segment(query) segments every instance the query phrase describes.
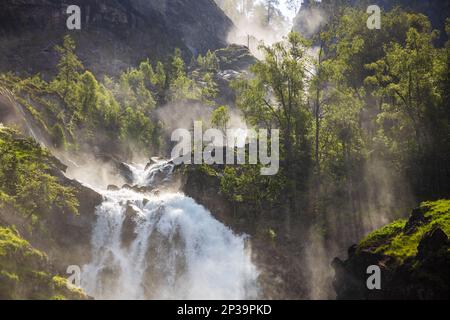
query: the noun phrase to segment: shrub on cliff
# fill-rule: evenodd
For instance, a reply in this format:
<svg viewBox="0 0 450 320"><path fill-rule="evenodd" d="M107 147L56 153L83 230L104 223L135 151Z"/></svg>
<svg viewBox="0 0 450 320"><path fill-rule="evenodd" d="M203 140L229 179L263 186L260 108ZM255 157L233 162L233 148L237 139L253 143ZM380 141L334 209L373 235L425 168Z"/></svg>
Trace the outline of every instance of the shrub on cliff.
<svg viewBox="0 0 450 320"><path fill-rule="evenodd" d="M68 285L67 280L53 274L47 256L43 253L35 249L14 230L10 228L4 228L0 227L0 299L87 299L86 295L79 289Z"/></svg>

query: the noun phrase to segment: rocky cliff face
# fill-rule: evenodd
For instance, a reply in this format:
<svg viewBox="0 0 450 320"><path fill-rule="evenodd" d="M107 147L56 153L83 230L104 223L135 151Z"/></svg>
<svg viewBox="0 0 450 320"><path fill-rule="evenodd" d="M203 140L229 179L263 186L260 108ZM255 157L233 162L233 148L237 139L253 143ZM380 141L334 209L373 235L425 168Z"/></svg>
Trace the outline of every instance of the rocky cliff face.
<svg viewBox="0 0 450 320"><path fill-rule="evenodd" d="M335 270L334 286L338 299L428 299L433 300L440 299L445 300L449 299L450 267L450 247L448 223L450 216L450 201L441 200L436 202L428 202L413 211L408 221L397 221L371 234L359 244L349 248L348 259L344 261L337 258L333 261L332 265ZM367 268L372 265L379 266L381 271L381 290L369 290L367 286Z"/></svg>
<svg viewBox="0 0 450 320"><path fill-rule="evenodd" d="M32 73L40 72L45 73L52 72L57 58L52 48L60 42L63 35L69 33L75 38L78 44L78 53L86 67L99 74L114 74L148 57L162 58L179 46L187 57L192 54L204 53L209 49L215 49L225 46L227 35L232 23L212 0L75 0L71 1L57 0L4 0L0 4L0 71L18 71ZM66 12L68 5L80 5L82 18L81 30L69 31L66 26L67 16Z"/></svg>
<svg viewBox="0 0 450 320"><path fill-rule="evenodd" d="M26 138L16 131L0 125L0 151L7 150L7 155L12 154L22 157L21 161L16 162L16 172L20 171L22 166L28 165L27 170L35 166L41 166L53 185L69 188L77 200L77 214L67 212L59 206L44 208L38 206L29 212L25 212L23 207L26 203L16 200L16 195L0 186L0 227L9 227L13 226L20 236L27 240L37 249L45 252L56 271L65 274L68 265L81 265L89 261L92 229L96 220L95 209L103 200L101 195L76 181L67 178L63 172L68 168L37 143ZM31 202L49 196L42 193L42 189L31 181L27 182L33 185L36 191L33 195L36 199L32 199L32 195L27 200ZM58 194L52 202L56 204L69 196L58 190ZM17 187L14 179L19 173L8 175L9 182ZM3 172L10 172L3 167ZM5 167L9 164L0 163Z"/></svg>
<svg viewBox="0 0 450 320"><path fill-rule="evenodd" d="M175 172L181 173L182 191L197 202L209 209L216 219L232 229L236 234L246 234L250 236L249 241L252 253L252 259L259 271L258 283L260 288L261 299L308 299L307 275L305 269L303 248L298 244L303 242L299 238L285 239L280 236L283 225L279 218L280 213L276 210L260 212L256 214L250 205L243 203L233 203L221 192L220 177L213 176L196 166L189 166L182 168L177 168ZM296 232L296 237L302 238L303 232ZM219 166L215 170L220 171L224 169Z"/></svg>

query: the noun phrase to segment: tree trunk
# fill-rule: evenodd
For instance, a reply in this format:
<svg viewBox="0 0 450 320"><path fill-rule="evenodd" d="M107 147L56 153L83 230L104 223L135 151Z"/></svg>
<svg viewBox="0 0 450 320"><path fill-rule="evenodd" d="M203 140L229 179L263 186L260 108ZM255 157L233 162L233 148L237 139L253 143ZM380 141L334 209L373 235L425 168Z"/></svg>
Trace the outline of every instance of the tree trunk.
<svg viewBox="0 0 450 320"><path fill-rule="evenodd" d="M293 160L292 142L290 128L289 124L285 134L285 141L286 159L287 175L290 182L287 186L288 190L286 192L288 199L285 215L285 234L288 241L291 237L291 220L292 214L296 212L296 179L295 164Z"/></svg>

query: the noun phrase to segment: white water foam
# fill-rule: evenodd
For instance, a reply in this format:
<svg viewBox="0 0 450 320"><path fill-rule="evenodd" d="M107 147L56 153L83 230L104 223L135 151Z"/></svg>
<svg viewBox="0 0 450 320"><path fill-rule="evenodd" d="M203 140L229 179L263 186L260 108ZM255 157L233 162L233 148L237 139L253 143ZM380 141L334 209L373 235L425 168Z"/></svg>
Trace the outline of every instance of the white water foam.
<svg viewBox="0 0 450 320"><path fill-rule="evenodd" d="M103 193L105 200L97 211L98 219L92 235L93 257L91 263L83 267L82 284L87 293L97 299L248 299L257 298L258 292L256 281L258 273L251 261L249 249L246 245L246 237L236 235L228 228L215 219L210 212L190 198L180 193L164 193L157 195L143 194L127 189L116 191L107 191ZM157 172L170 176L173 168L167 163L159 162L146 170L142 167L131 166L137 184L151 185L153 178ZM134 236L126 244L123 240L122 233L131 220L127 215L132 212L131 224L134 228Z"/></svg>

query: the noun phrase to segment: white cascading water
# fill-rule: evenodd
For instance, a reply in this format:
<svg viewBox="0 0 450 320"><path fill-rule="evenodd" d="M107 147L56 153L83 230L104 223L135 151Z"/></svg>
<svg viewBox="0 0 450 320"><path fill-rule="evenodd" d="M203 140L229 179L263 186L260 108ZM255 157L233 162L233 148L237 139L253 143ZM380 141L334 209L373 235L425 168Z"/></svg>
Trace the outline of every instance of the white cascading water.
<svg viewBox="0 0 450 320"><path fill-rule="evenodd" d="M97 299L248 299L257 298L258 291L256 283L257 271L251 261L249 248L246 248L246 237L236 235L228 228L215 219L209 211L181 193L160 192L143 194L127 188L115 191L103 191L104 202L97 210L98 219L92 235L92 262L83 267L82 285L88 294ZM146 169L130 166L133 172L136 186L151 186L169 180L174 167L166 162L159 162ZM130 221L130 211L133 231L131 239L124 240L123 233Z"/></svg>

